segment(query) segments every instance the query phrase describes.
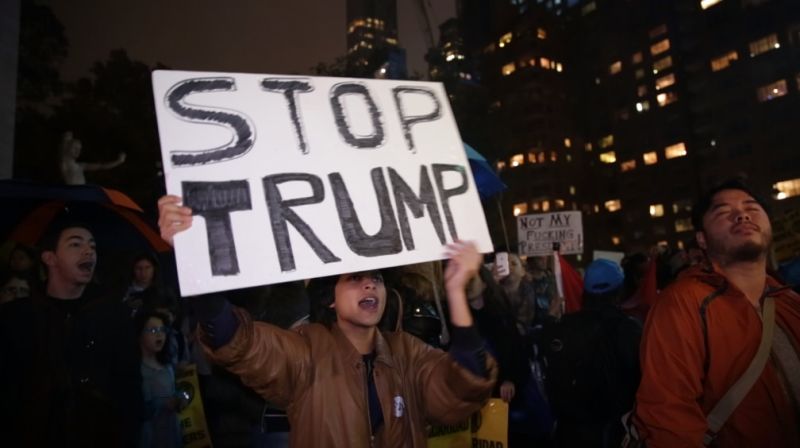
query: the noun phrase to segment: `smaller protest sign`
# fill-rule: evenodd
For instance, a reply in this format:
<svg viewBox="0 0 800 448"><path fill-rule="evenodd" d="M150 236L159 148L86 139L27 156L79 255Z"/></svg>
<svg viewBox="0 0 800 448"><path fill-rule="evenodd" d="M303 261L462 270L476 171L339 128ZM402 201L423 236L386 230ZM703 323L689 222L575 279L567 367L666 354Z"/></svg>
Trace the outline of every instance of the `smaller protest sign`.
<svg viewBox="0 0 800 448"><path fill-rule="evenodd" d="M582 217L580 211L566 211L562 212L523 215L517 217L517 222L519 249L519 254L525 256L539 256L552 255L554 243L560 243L560 254L583 254L583 238Z"/></svg>

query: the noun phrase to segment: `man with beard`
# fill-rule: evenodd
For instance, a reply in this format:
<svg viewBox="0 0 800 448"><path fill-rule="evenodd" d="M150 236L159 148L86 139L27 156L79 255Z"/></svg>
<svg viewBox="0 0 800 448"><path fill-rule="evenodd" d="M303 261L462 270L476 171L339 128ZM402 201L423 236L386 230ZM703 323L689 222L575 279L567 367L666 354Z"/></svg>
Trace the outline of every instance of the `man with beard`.
<svg viewBox="0 0 800 448"><path fill-rule="evenodd" d="M42 260L47 270L47 280L43 288L38 288L28 300L17 300L7 305L0 318L0 432L4 446L48 447L53 446L69 447L136 446L142 408L141 383L136 338L125 306L118 300L104 300L88 289L98 260L93 234L86 225L74 221L68 217L58 217L41 240Z"/></svg>
<svg viewBox="0 0 800 448"><path fill-rule="evenodd" d="M800 345L800 297L767 274L767 256L772 237L770 221L763 201L739 180L731 180L713 189L699 200L692 212L697 241L707 256L707 262L688 269L660 295L647 320L641 347L642 379L638 392L634 419L641 438L648 447L702 446L711 442L720 447L800 447L799 373L798 349ZM775 325L770 358L753 385L716 434L710 431L706 417L750 365L761 342L763 305L770 296L775 308Z"/></svg>

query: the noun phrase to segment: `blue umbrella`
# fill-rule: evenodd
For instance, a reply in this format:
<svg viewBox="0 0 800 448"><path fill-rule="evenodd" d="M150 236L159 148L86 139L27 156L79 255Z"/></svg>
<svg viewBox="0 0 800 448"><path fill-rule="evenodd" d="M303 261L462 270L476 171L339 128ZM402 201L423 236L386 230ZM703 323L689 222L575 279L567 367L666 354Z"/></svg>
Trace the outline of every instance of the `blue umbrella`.
<svg viewBox="0 0 800 448"><path fill-rule="evenodd" d="M501 192L507 188L491 166L484 157L468 144L463 143L470 165L479 194L482 200L487 200Z"/></svg>

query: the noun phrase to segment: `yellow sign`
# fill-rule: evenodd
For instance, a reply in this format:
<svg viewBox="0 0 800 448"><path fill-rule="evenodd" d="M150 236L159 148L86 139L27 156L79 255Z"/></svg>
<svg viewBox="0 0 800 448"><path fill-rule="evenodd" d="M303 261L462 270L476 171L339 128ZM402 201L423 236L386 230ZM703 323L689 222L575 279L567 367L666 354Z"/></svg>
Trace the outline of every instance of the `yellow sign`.
<svg viewBox="0 0 800 448"><path fill-rule="evenodd" d="M211 448L212 445L209 433L207 428L205 415L200 392L196 366L192 364L178 372L176 376L176 388L188 401L188 405L181 410L179 417L183 441L184 448Z"/></svg>
<svg viewBox="0 0 800 448"><path fill-rule="evenodd" d="M450 426L444 425L435 425L430 428L428 434L428 448L503 448L508 446L508 427L509 409L508 404L500 399L495 398L488 401L486 405L469 420L457 425Z"/></svg>
<svg viewBox="0 0 800 448"><path fill-rule="evenodd" d="M428 448L470 448L472 445L472 441L470 429L470 421L467 420L457 425L435 425L431 426L428 432Z"/></svg>

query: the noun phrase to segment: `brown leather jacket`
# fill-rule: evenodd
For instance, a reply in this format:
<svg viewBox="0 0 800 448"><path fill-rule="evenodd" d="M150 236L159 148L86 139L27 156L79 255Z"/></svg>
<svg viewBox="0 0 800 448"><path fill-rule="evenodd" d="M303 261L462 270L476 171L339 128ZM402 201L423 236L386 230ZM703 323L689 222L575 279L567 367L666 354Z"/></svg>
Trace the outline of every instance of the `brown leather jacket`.
<svg viewBox="0 0 800 448"><path fill-rule="evenodd" d="M234 309L241 324L230 343L214 351L206 347L206 352L212 361L225 367L272 404L286 409L292 429L290 439L293 447L427 447L426 422L454 424L462 421L479 409L492 392L497 373L494 361L487 355L488 378L479 378L457 364L447 353L431 347L403 332L377 334L374 379L385 421L372 440L370 432L365 368L362 357L335 324L330 329L318 324L307 325L290 332L265 323L254 323L245 311Z"/></svg>

